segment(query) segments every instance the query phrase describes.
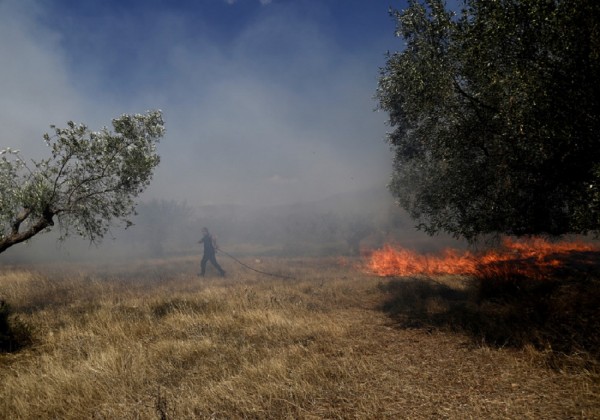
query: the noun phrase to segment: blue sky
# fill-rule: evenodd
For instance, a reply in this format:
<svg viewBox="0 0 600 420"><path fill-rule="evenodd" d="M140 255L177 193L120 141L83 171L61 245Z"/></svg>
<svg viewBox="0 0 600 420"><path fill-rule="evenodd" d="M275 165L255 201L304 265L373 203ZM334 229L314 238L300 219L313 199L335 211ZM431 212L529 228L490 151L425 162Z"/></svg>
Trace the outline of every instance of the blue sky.
<svg viewBox="0 0 600 420"><path fill-rule="evenodd" d="M97 130L118 115L156 109L164 111L167 133L159 149L162 161L144 198L173 199L195 205L231 203L240 204L277 204L320 199L335 194L386 185L391 169L391 153L385 141L386 115L375 111L374 95L380 67L384 65L386 51L401 49L402 41L393 37L394 23L388 14L389 7L404 8L405 1L379 0L186 0L182 1L148 0L97 1L93 0L0 0L0 81L3 93L0 97L0 147L20 147L27 156L43 156L42 135L51 123L63 127L68 120L84 123Z"/></svg>

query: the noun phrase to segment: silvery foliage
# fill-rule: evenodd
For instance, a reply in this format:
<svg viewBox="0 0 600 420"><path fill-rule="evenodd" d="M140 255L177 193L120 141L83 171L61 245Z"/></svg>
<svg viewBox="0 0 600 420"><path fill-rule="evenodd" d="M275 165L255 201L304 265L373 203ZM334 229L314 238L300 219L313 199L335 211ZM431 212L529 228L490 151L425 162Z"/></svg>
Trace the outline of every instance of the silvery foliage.
<svg viewBox="0 0 600 420"><path fill-rule="evenodd" d="M59 223L61 239L74 232L92 241L96 241L104 236L113 222L118 221L131 224L128 217L135 212L135 198L149 185L153 172L160 159L156 151L156 145L165 132L161 111L150 111L145 114L123 115L112 121L114 133L105 127L97 132L90 131L85 125L68 122L67 128L51 127L54 133L44 135L44 140L52 155L46 159L25 161L18 150L7 149L0 151L0 252L7 248L53 226L55 221Z"/></svg>

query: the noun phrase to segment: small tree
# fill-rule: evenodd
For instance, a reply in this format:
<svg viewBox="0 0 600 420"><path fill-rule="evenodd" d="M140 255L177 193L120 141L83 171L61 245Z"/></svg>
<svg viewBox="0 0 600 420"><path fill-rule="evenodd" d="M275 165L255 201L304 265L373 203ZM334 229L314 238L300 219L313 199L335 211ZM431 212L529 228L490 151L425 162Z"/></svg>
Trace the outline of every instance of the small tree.
<svg viewBox="0 0 600 420"><path fill-rule="evenodd" d="M389 56L381 75L377 95L381 108L389 113L392 130L388 138L395 151L394 170L390 188L401 204L426 232L434 233L442 230L471 240L482 234L504 233L516 235L584 233L600 231L600 56L600 2L593 0L537 0L489 1L465 0L462 12L457 16L446 10L442 0L409 1L407 10L392 12L398 24L396 35L406 40L406 49Z"/></svg>
<svg viewBox="0 0 600 420"><path fill-rule="evenodd" d="M49 229L58 222L62 239L74 232L94 242L102 238L107 232L114 218L130 226L129 216L135 211L135 198L149 185L153 172L160 159L156 152L156 145L165 132L161 111L151 111L143 115L124 115L112 121L114 133L105 128L98 132L89 131L87 127L70 122L62 129L51 126L54 131L54 135L44 134L44 140L52 153L50 158L26 162L17 151L8 148L0 152L0 253L13 246Z"/></svg>

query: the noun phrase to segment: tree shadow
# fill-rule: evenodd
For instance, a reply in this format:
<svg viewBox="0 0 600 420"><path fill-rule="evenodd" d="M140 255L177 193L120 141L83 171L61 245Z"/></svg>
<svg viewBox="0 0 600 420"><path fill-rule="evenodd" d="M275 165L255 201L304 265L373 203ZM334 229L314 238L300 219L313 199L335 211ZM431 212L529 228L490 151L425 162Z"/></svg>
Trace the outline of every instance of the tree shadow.
<svg viewBox="0 0 600 420"><path fill-rule="evenodd" d="M476 342L499 347L523 348L528 346L558 354L572 355L585 353L596 361L600 361L600 274L600 254L592 252L578 252L554 257L566 260L564 264L534 276L519 269L531 261L514 261L483 269L475 276L469 278L445 277L412 277L392 278L379 286L386 297L380 309L389 315L399 328L416 328L450 330L466 334Z"/></svg>
<svg viewBox="0 0 600 420"><path fill-rule="evenodd" d="M17 351L32 344L32 331L31 327L21 321L17 316L12 313L12 309L7 303L0 299L0 353L8 353Z"/></svg>

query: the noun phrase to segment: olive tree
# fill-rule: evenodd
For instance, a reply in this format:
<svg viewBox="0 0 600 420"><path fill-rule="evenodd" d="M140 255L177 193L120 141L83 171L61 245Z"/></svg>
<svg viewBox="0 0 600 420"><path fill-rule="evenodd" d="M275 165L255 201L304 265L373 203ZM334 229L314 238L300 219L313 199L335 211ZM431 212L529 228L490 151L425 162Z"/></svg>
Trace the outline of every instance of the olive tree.
<svg viewBox="0 0 600 420"><path fill-rule="evenodd" d="M405 40L405 48L388 56L380 77L377 96L380 108L388 113L391 128L388 139L395 153L394 169L389 187L400 203L417 222L419 227L432 234L441 231L472 240L483 234L501 233L514 235L583 233L598 232L600 225L600 20L600 2L593 0L505 0L487 1L465 0L459 14L447 10L442 0L411 1L404 11L391 11L397 23L396 35Z"/></svg>
<svg viewBox="0 0 600 420"><path fill-rule="evenodd" d="M75 232L93 242L101 239L114 221L130 224L129 218L135 211L135 198L148 186L155 168L160 160L156 150L156 145L165 132L161 111L150 111L145 114L123 115L112 121L113 132L106 127L99 131L90 131L85 125L69 122L66 128L51 126L53 134L44 134L44 140L50 151L50 157L39 160L25 160L19 151L8 148L0 152L0 253L12 246L27 240L40 233L48 230L58 223L62 239Z"/></svg>

